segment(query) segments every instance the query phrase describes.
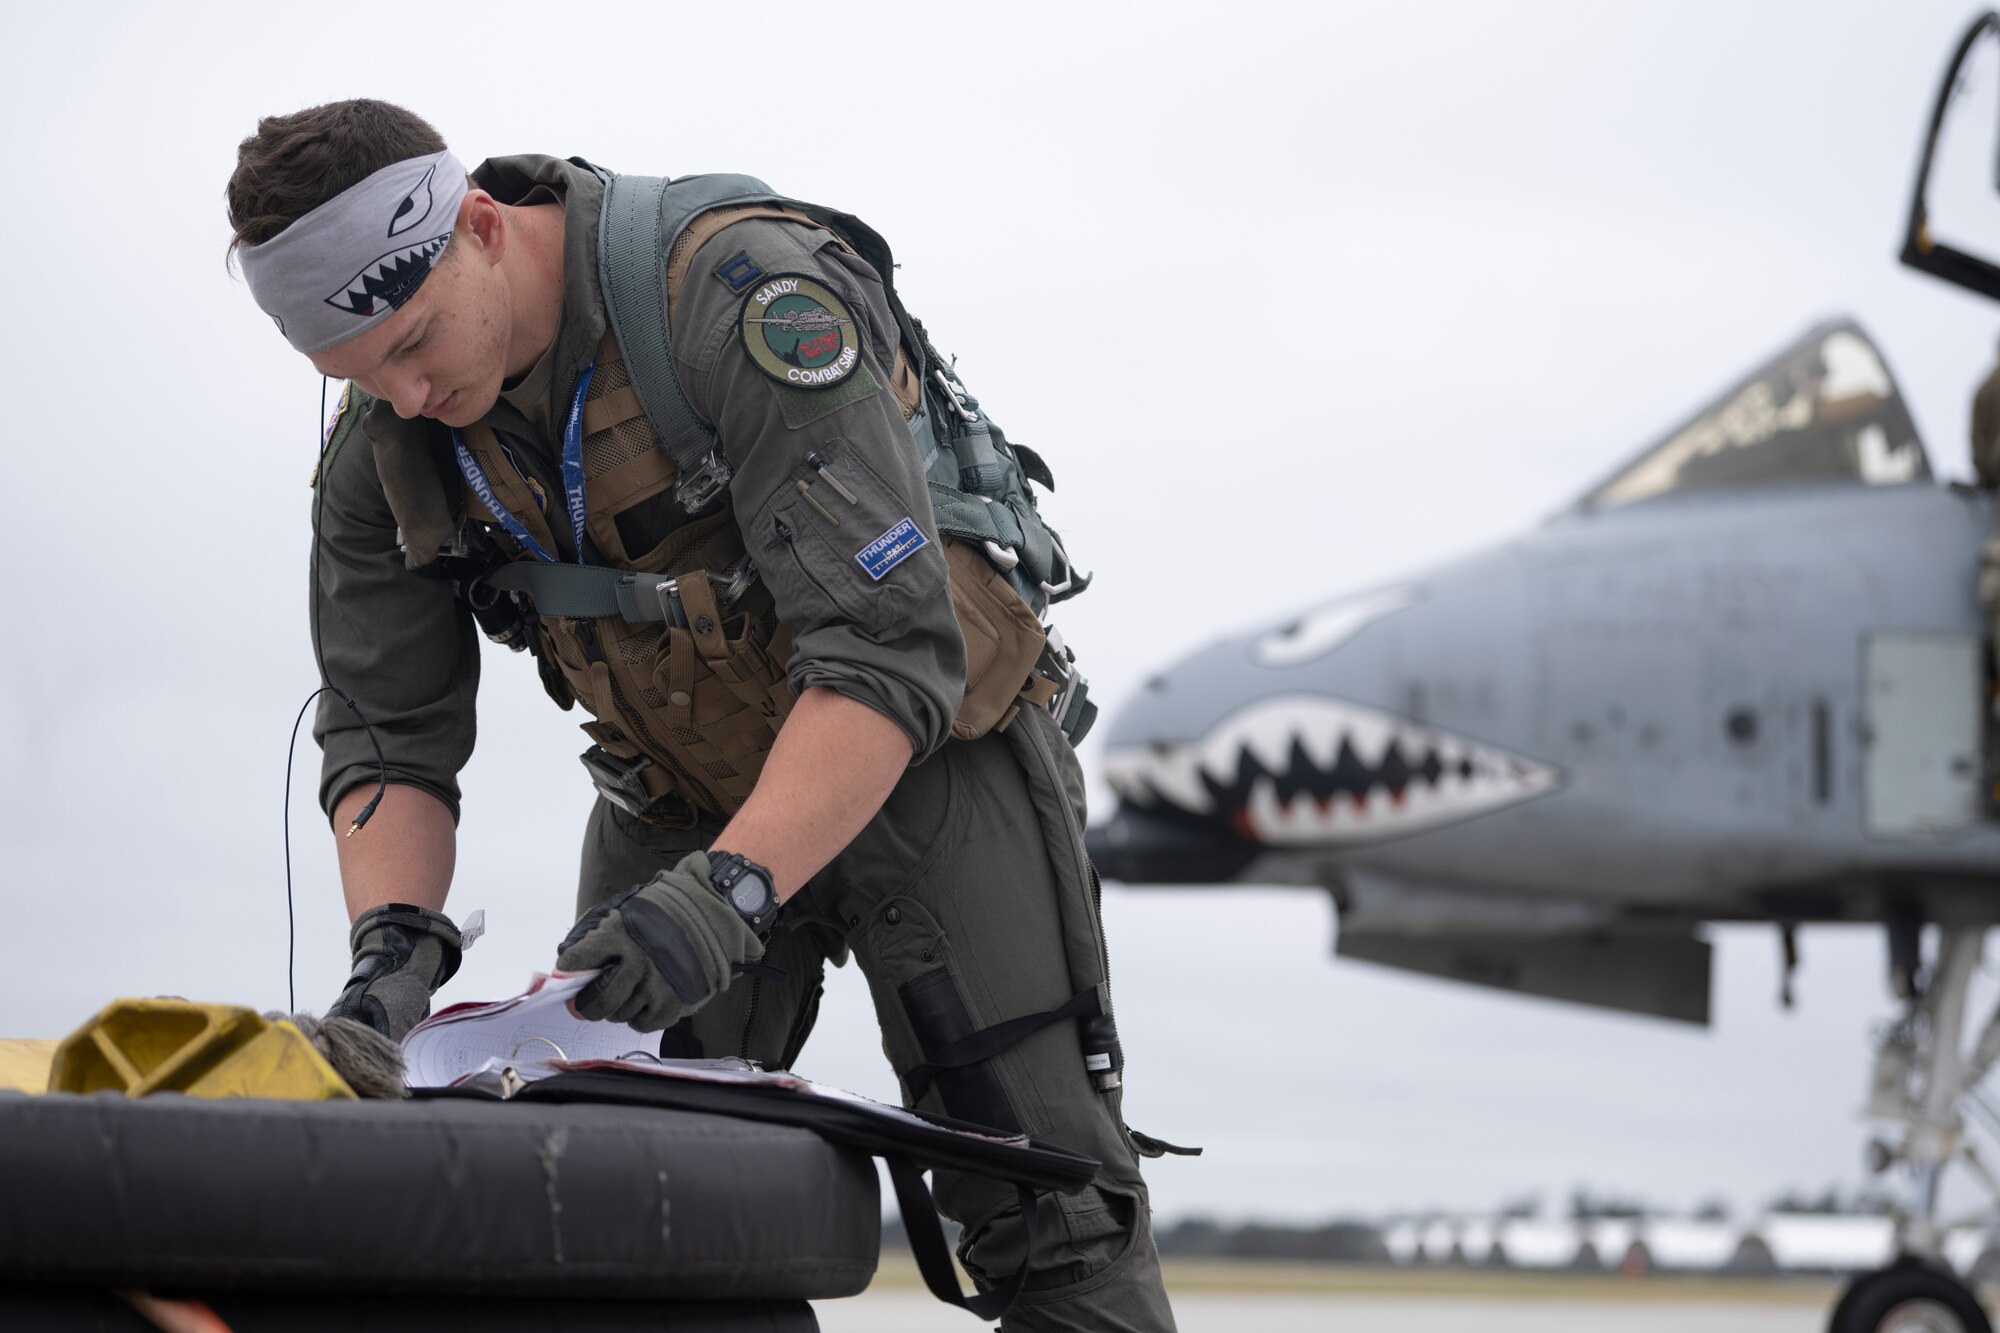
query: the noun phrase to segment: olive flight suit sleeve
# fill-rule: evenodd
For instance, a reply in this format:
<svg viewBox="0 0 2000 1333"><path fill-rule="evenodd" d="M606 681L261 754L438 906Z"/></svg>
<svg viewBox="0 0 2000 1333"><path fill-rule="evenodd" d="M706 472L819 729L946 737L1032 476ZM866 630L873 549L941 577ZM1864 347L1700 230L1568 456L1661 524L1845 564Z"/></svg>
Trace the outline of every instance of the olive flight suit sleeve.
<svg viewBox="0 0 2000 1333"><path fill-rule="evenodd" d="M322 469L325 494L313 496L320 530L316 565L318 630L328 681L353 697L378 737L390 781L419 787L445 803L457 820L460 795L456 777L473 750L475 699L479 667L477 630L468 611L455 601L449 580L407 570L398 542L395 520L383 493L364 419L369 401L357 388L328 445ZM323 694L318 701L314 732L323 750L320 801L329 814L347 790L377 780L376 752L359 718L333 694Z"/></svg>
<svg viewBox="0 0 2000 1333"><path fill-rule="evenodd" d="M820 685L862 702L900 725L920 761L945 742L964 691L965 649L948 597L945 561L916 449L889 385L899 335L880 280L828 232L781 219L751 218L726 226L697 250L671 310L675 357L691 403L714 424L733 471L730 487L737 523L795 645L786 673L795 694Z"/></svg>

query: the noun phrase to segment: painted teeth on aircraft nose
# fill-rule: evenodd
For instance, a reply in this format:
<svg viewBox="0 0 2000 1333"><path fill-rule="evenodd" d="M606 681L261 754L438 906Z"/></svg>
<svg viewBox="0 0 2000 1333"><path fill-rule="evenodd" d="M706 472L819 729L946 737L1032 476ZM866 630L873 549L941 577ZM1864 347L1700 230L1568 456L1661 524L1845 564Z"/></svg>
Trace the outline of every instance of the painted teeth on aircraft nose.
<svg viewBox="0 0 2000 1333"><path fill-rule="evenodd" d="M1243 748L1269 772L1282 772L1289 766L1295 733L1289 726L1265 725L1248 729L1243 738Z"/></svg>
<svg viewBox="0 0 2000 1333"><path fill-rule="evenodd" d="M1337 763L1344 736L1342 732L1332 728L1317 728L1305 727L1296 732L1295 742L1314 767L1323 772L1330 772Z"/></svg>
<svg viewBox="0 0 2000 1333"><path fill-rule="evenodd" d="M1359 705L1317 696L1266 697L1226 717L1198 740L1123 746L1106 760L1113 789L1138 802L1167 804L1197 815L1228 814L1244 833L1276 843L1340 842L1367 839L1471 817L1549 789L1559 782L1555 771L1504 750Z"/></svg>
<svg viewBox="0 0 2000 1333"><path fill-rule="evenodd" d="M1267 836L1281 831L1284 821L1283 808L1278 801L1274 782L1268 779L1259 779L1252 785L1247 803L1253 827Z"/></svg>

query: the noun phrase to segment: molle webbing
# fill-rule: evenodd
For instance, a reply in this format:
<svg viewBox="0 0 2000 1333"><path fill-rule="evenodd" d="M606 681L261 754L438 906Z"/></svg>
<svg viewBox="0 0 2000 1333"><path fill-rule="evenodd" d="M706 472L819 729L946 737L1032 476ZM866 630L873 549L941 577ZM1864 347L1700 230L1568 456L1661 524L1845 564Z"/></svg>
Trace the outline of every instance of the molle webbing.
<svg viewBox="0 0 2000 1333"><path fill-rule="evenodd" d="M673 500L678 466L659 445L615 335L608 332L600 345L583 410L582 458L589 499L583 564L522 558L506 562L482 579L484 589L526 597L536 612L544 671L575 697L596 719L583 728L635 787L637 813L656 822L686 825L700 813L727 817L746 799L792 700L782 667L790 654L790 637L778 626L769 594L757 586L731 509L688 517ZM559 549L541 533L568 525L521 476L492 430L461 432L493 482L495 495L550 549ZM468 512L477 520L485 511L468 494Z"/></svg>
<svg viewBox="0 0 2000 1333"><path fill-rule="evenodd" d="M485 578L488 587L529 601L538 617L542 664L551 695L573 694L596 718L583 729L599 744L592 779L644 819L684 824L698 813L732 815L750 792L793 700L784 671L792 646L767 590L742 576L753 573L724 490L728 472L714 427L690 402L676 372L669 321L673 302L702 246L736 220L772 217L819 229L880 273L900 332L889 383L922 457L941 534L970 543L950 564L953 602L975 666L952 734L963 737L1009 726L1020 707L1043 707L1061 691L1061 719L1079 737L1088 717L1066 704L1082 695L1081 678L1052 658L1036 612L1074 586L1059 544L1036 513L1026 478L1050 485L1045 464L986 422L896 297L887 243L858 219L778 196L749 176L701 176L674 181L603 173L606 183L599 244L600 277L609 319L581 414L588 510L575 546L559 498L529 483L491 429L462 432L492 484L494 497L565 563L515 558ZM468 495L469 518L496 519Z"/></svg>

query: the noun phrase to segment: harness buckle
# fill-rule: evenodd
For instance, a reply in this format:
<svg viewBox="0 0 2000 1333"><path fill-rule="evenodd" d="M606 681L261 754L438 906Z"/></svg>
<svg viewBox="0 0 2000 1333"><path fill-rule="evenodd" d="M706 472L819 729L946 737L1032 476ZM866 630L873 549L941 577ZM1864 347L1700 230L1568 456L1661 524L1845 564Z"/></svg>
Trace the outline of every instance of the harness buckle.
<svg viewBox="0 0 2000 1333"><path fill-rule="evenodd" d="M1045 581L1037 581L1044 594L1052 598L1058 597L1070 590L1076 581L1076 574L1073 563L1058 538L1051 530L1049 536L1054 555L1060 559L1060 567L1065 575L1059 585Z"/></svg>
<svg viewBox="0 0 2000 1333"><path fill-rule="evenodd" d="M990 561L1003 573L1012 571L1019 563L1019 554L993 541L989 540L983 543L985 551Z"/></svg>
<svg viewBox="0 0 2000 1333"><path fill-rule="evenodd" d="M1075 665L1075 657L1056 628L1050 625L1042 653L1033 672L1059 687L1044 706L1072 742L1080 741L1094 715L1094 708L1087 704L1088 682Z"/></svg>
<svg viewBox="0 0 2000 1333"><path fill-rule="evenodd" d="M698 466L681 478L675 489L675 500L691 515L698 514L716 502L724 493L733 474L733 469L719 446L707 454Z"/></svg>
<svg viewBox="0 0 2000 1333"><path fill-rule="evenodd" d="M594 745L578 756L595 788L603 798L635 818L643 818L658 799L649 792L640 773L654 762L644 755L628 759L613 755L598 745Z"/></svg>
<svg viewBox="0 0 2000 1333"><path fill-rule="evenodd" d="M682 628L686 627L686 617L680 602L677 579L668 577L639 574L632 577L633 598L643 621L658 621Z"/></svg>
<svg viewBox="0 0 2000 1333"><path fill-rule="evenodd" d="M948 374L943 367L933 367L933 376L945 396L947 402L966 425L970 425L981 421L976 409L976 401L955 377Z"/></svg>
<svg viewBox="0 0 2000 1333"><path fill-rule="evenodd" d="M747 554L718 576L711 576L719 603L724 609L731 609L748 593L758 579L758 570L753 560Z"/></svg>
<svg viewBox="0 0 2000 1333"><path fill-rule="evenodd" d="M630 586L633 602L641 621L660 621L679 628L686 628L688 623L680 595L677 578L640 573L626 576L624 582ZM726 611L734 608L757 582L758 572L754 562L746 555L724 571L710 572L709 577L720 608Z"/></svg>

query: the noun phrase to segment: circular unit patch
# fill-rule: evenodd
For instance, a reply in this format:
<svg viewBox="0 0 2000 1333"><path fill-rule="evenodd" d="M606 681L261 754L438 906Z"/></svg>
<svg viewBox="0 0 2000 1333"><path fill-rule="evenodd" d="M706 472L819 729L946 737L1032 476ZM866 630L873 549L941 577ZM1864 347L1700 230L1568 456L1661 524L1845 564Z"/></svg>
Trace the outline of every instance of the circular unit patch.
<svg viewBox="0 0 2000 1333"><path fill-rule="evenodd" d="M766 276L746 297L741 312L741 333L744 347L755 364L777 381L800 389L825 389L844 382L860 364L861 345L858 325L843 302L820 283L797 273Z"/></svg>

